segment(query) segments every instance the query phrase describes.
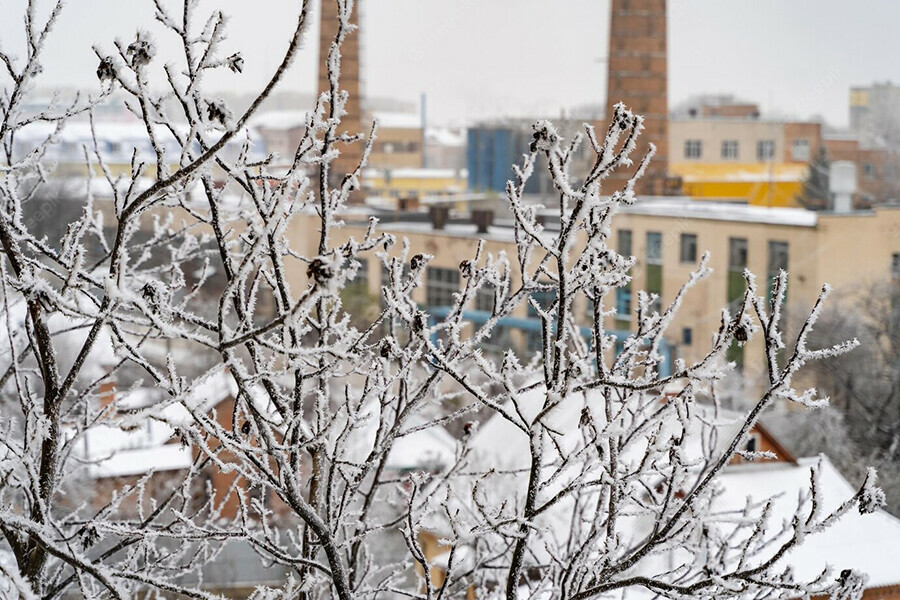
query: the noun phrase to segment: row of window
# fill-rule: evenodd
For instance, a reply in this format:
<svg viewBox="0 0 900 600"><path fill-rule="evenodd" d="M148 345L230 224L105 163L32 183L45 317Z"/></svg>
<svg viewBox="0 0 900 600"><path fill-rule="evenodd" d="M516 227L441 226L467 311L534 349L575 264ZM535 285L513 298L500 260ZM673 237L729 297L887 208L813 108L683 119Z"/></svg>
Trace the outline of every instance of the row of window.
<svg viewBox="0 0 900 600"><path fill-rule="evenodd" d="M810 158L810 142L806 139L794 139L791 145L792 160L807 162ZM756 158L760 161L772 160L775 156L776 142L771 139L757 140L756 153ZM698 139L689 139L684 141L684 159L703 159L703 141ZM720 155L722 160L735 160L739 158L739 140L722 140L720 150Z"/></svg>
<svg viewBox="0 0 900 600"><path fill-rule="evenodd" d="M381 142L376 144L375 151L385 153L413 153L419 151L419 143L414 141L410 141L408 142Z"/></svg>
<svg viewBox="0 0 900 600"><path fill-rule="evenodd" d="M748 242L746 238L729 238L729 270L735 270L742 271L748 265ZM777 273L779 269L787 269L788 242L769 241L769 267L768 271ZM647 265L662 265L662 232L647 231L646 236L646 250L645 261ZM680 233L680 263L696 263L698 255L698 239L696 234L688 233ZM618 253L624 256L631 256L633 252L633 240L632 231L621 228L618 232Z"/></svg>

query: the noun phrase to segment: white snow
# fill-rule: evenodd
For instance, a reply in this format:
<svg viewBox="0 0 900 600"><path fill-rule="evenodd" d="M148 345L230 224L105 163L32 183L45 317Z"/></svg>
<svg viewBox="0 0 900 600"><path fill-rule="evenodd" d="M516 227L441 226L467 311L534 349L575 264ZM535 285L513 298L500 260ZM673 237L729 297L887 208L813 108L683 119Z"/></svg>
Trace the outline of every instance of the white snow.
<svg viewBox="0 0 900 600"><path fill-rule="evenodd" d="M431 144L439 146L458 147L465 147L467 144L467 138L465 130L456 130L447 128L427 127L425 136L427 144Z"/></svg>
<svg viewBox="0 0 900 600"><path fill-rule="evenodd" d="M702 219L803 227L815 227L817 223L817 213L799 208L775 208L725 202L694 200L683 198L655 198L640 200L632 205L622 205L620 209L621 213L693 219Z"/></svg>
<svg viewBox="0 0 900 600"><path fill-rule="evenodd" d="M854 508L834 525L822 532L809 536L805 543L788 555L784 562L793 566L799 578L813 578L828 563L839 573L845 569L854 569L869 575L868 587L873 587L900 584L900 569L897 564L900 553L900 520L881 510L864 516ZM742 507L747 496L759 500L775 496L772 523L777 524L793 516L799 491L810 488L810 468L818 458L802 458L797 466L787 463L749 463L728 467L719 481L725 493L714 508L722 509ZM856 491L838 471L827 457L822 457L821 484L824 514L835 509Z"/></svg>
<svg viewBox="0 0 900 600"><path fill-rule="evenodd" d="M392 179L440 179L463 178L468 174L465 170L417 168L400 168L388 170ZM374 169L367 169L363 172L364 177L384 177L385 170Z"/></svg>
<svg viewBox="0 0 900 600"><path fill-rule="evenodd" d="M422 125L421 117L417 113L412 113L385 111L376 111L370 117L377 121L379 128L390 129L420 129Z"/></svg>
<svg viewBox="0 0 900 600"><path fill-rule="evenodd" d="M173 470L188 469L193 461L192 450L178 443L170 443L161 446L150 448L142 448L117 452L109 458L97 464L92 466L91 473L94 477L101 478L143 475L150 471L159 472Z"/></svg>
<svg viewBox="0 0 900 600"><path fill-rule="evenodd" d="M445 466L453 463L455 459L456 441L443 427L435 425L401 436L394 441L386 463L387 468L398 471L421 468L432 465L439 466ZM409 419L408 428L423 424L421 419Z"/></svg>
<svg viewBox="0 0 900 600"><path fill-rule="evenodd" d="M290 110L279 110L277 111L269 111L261 113L251 119L250 126L258 129L279 130L285 130L305 127L310 113L306 111Z"/></svg>
<svg viewBox="0 0 900 600"><path fill-rule="evenodd" d="M869 587L900 584L900 571L897 567L897 558L900 554L900 520L882 510L863 516L855 507L834 525L819 533L810 534L802 544L783 559L783 564L793 566L799 579L813 579L829 564L838 573L845 569L854 569L869 575ZM782 522L793 517L799 493L810 487L810 468L818 458L803 458L796 464L785 462L744 463L727 466L717 480L723 493L712 506L715 513L742 510L748 497L759 501L775 496L772 517L768 522L773 534L779 531ZM499 415L495 415L480 426L471 443L480 466L520 472L520 476L510 475L510 485L524 485L524 470L529 466L529 441L526 434ZM584 398L580 393L566 399L544 419L549 427L559 432L574 432L559 439L561 454L557 454L550 442L545 443L545 461L565 456L574 443ZM832 511L857 492L826 457L822 457L821 488L823 495L823 515ZM736 413L719 414L715 420L711 407L696 404L694 409L703 413L703 419L714 424L719 431L719 448L723 449L741 426L742 419L736 419ZM565 539L570 524L567 516L568 506L561 503L540 521L555 539ZM518 397L519 409L526 419L533 419L544 399L543 389L534 389ZM631 520L630 530L635 539L642 539L652 524L646 515ZM685 449L691 457L702 449L690 431ZM717 519L717 526L727 531L732 525L730 519ZM652 561L638 566L639 571L660 567ZM619 458L628 462L631 451ZM691 420L691 424L699 424L696 414Z"/></svg>

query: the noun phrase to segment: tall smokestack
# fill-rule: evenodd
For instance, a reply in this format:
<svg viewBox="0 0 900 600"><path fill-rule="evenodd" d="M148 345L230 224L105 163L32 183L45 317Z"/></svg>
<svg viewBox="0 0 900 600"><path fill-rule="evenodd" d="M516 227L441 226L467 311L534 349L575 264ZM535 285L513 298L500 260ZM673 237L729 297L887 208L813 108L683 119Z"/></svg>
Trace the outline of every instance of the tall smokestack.
<svg viewBox="0 0 900 600"><path fill-rule="evenodd" d="M634 112L644 117L644 129L632 157L636 166L629 170L621 169L608 179L604 190L610 194L616 186L621 187L634 170L652 142L656 147L656 153L644 177L638 182L636 192L642 195L659 195L667 193L666 184L668 140L667 66L667 41L666 0L612 0L609 41L606 121L597 124L598 136L602 139L616 103L622 102Z"/></svg>
<svg viewBox="0 0 900 600"><path fill-rule="evenodd" d="M362 88L360 74L360 29L346 35L341 49L340 87L350 95L345 107L348 114L343 116L338 133L366 133L369 129L363 129L361 105ZM327 67L327 57L338 31L339 24L337 2L333 0L320 0L320 25L318 91L319 95L330 90ZM362 157L363 141L352 144L336 144L340 154L330 165L330 182L332 186L339 186L345 175L353 171ZM360 24L361 0L356 0L351 22ZM360 204L365 200L362 191L355 191L350 198L350 202Z"/></svg>

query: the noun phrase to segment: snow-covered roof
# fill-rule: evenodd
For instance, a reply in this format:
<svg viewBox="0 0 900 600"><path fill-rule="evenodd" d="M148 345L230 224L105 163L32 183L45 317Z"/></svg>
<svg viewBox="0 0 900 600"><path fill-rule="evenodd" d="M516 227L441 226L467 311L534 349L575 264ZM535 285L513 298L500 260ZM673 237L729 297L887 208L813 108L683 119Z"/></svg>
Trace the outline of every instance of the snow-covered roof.
<svg viewBox="0 0 900 600"><path fill-rule="evenodd" d="M430 127L425 130L426 143L443 146L460 147L466 146L467 142L467 136L465 130L455 130L447 128Z"/></svg>
<svg viewBox="0 0 900 600"><path fill-rule="evenodd" d="M251 119L250 126L259 129L279 130L292 129L300 127L305 127L309 114L307 111L292 110L279 110L277 111L268 111L258 114Z"/></svg>
<svg viewBox="0 0 900 600"><path fill-rule="evenodd" d="M782 563L793 567L798 579L812 580L829 564L838 573L845 569L853 569L869 575L868 587L876 587L900 584L900 571L895 558L900 555L900 520L881 510L864 515L854 508L832 526L809 536L800 546L785 556ZM819 458L805 458L796 462L765 462L743 463L727 466L716 481L721 493L714 502L712 521L725 532L736 524L734 511L741 511L750 497L755 503L774 497L771 517L768 522L773 536L780 530L781 524L793 518L799 495L810 488L810 468ZM498 414L481 425L471 442L472 451L482 466L511 474L510 484L524 485L516 475L529 467L530 456L528 435ZM586 400L580 393L566 398L544 418L549 429L564 433L545 446L545 460L568 455L575 440L564 432L578 432L581 412ZM855 494L856 489L847 482L826 456L822 458L821 472L822 516L827 515ZM695 415L691 422L704 420L718 431L715 455L736 435L743 419L735 413L714 411L710 406L694 404ZM558 507L544 514L539 525L552 532L553 539L565 539L570 525L567 507L561 502ZM519 410L526 419L532 419L545 399L543 389L534 389L520 395L517 401ZM644 515L631 518L628 530L635 540L643 539L652 525ZM689 431L684 453L690 463L701 446ZM652 561L637 566L638 572L653 571L662 566ZM594 404L589 397L587 403L593 414ZM619 459L630 460L624 453Z"/></svg>
<svg viewBox="0 0 900 600"><path fill-rule="evenodd" d="M403 129L418 129L422 127L422 122L421 118L418 114L413 113L386 111L376 111L371 116L372 119L376 120L380 128Z"/></svg>
<svg viewBox="0 0 900 600"><path fill-rule="evenodd" d="M788 554L783 563L793 566L798 577L808 579L815 577L825 565L831 565L838 573L845 569L854 569L869 575L868 588L900 584L900 570L897 566L897 558L900 554L900 520L881 510L864 516L854 509L832 526L811 536L806 542ZM719 481L724 493L715 505L717 509L731 508L740 511L748 497L758 500L774 497L772 519L773 525L793 517L799 493L810 486L810 468L819 458L803 458L797 466L789 463L748 463L727 467ZM821 468L822 515L832 511L857 491L844 478L828 458L823 456Z"/></svg>
<svg viewBox="0 0 900 600"><path fill-rule="evenodd" d="M152 470L158 472L187 469L191 466L193 459L192 453L190 448L179 443L171 443L151 448L141 448L119 451L102 461L92 466L91 471L92 476L99 478L136 476L144 475Z"/></svg>
<svg viewBox="0 0 900 600"><path fill-rule="evenodd" d="M89 320L71 318L58 312L49 315L47 324L53 337L60 363L60 369L66 371L71 368L75 358L83 346L93 322ZM16 355L22 353L25 346L30 343L27 334L26 321L27 305L21 297L11 295L8 302L9 314L2 313L1 319L9 319L9 326L0 327L0 368L5 370L9 367L10 357L10 332ZM79 376L85 380L97 379L103 375L105 367L109 367L118 361L108 328L102 327L97 341L93 344ZM85 301L78 300L86 312L93 310Z"/></svg>
<svg viewBox="0 0 900 600"><path fill-rule="evenodd" d="M449 179L460 178L464 178L467 174L466 170L421 168L399 168L387 170L393 180L400 179L440 179L445 178ZM376 169L365 169L363 173L364 177L383 177L386 170Z"/></svg>
<svg viewBox="0 0 900 600"><path fill-rule="evenodd" d="M700 219L804 227L815 227L817 223L817 213L801 208L777 208L757 206L737 203L695 200L684 198L655 198L639 200L631 205L623 205L619 211L626 214L634 214L691 219Z"/></svg>
<svg viewBox="0 0 900 600"><path fill-rule="evenodd" d="M442 426L433 425L423 429L419 429L395 439L385 466L390 469L400 471L419 468L429 465L438 465L445 466L455 461L456 441ZM422 419L410 419L411 423L407 426L407 430L411 430L414 426L425 424Z"/></svg>
<svg viewBox="0 0 900 600"><path fill-rule="evenodd" d="M72 442L79 459L89 465L89 471L92 477L112 477L142 474L152 469L157 471L189 468L192 460L191 450L183 446L174 439L176 427L186 426L193 418L185 405L193 406L196 410L207 411L223 400L237 393L233 379L222 369L197 381L183 402L170 402L154 388L138 388L116 393L115 406L120 411L134 411L133 414L121 414L118 418L90 427Z"/></svg>
<svg viewBox="0 0 900 600"><path fill-rule="evenodd" d="M400 222L386 222L378 224L381 230L398 233L427 234L434 236L443 236L473 239L482 239L510 243L515 241L515 230L511 227L489 226L487 233L479 234L476 225L467 223L446 223L443 229L436 230L430 221L402 221Z"/></svg>
<svg viewBox="0 0 900 600"><path fill-rule="evenodd" d="M71 162L84 162L83 146L93 151L95 137L101 154L105 159L118 162L130 161L135 150L142 159L155 158L155 152L150 142L145 125L136 119L108 121L95 121L92 128L91 122L71 120L66 123L60 132L55 133L56 123L34 122L21 128L16 134L16 148L26 152L52 135L56 143L50 147L48 154L49 158ZM181 153L181 146L166 125L154 124L153 131L162 150L174 161ZM237 133L225 146L232 150L241 147L249 134L252 141L257 137L252 133L244 130ZM222 135L222 131L212 128L200 132L207 143L215 143ZM175 130L182 135L189 131L186 125L174 124ZM263 145L254 143L250 149L256 151Z"/></svg>

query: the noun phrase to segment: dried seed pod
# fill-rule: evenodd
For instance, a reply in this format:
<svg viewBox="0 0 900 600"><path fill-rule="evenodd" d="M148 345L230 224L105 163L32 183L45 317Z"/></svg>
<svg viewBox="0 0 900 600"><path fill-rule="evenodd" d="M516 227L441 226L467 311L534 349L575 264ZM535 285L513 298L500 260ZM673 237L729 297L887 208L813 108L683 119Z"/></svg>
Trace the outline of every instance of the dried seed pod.
<svg viewBox="0 0 900 600"><path fill-rule="evenodd" d="M214 123L218 123L224 126L231 119L231 114L223 100L207 101L206 107L208 120Z"/></svg>
<svg viewBox="0 0 900 600"><path fill-rule="evenodd" d="M589 410L587 406L582 408L579 422L580 426L586 427L590 425L591 421L591 415Z"/></svg>
<svg viewBox="0 0 900 600"><path fill-rule="evenodd" d="M242 73L244 64L244 59L240 53L236 53L225 59L225 65L233 72L238 73Z"/></svg>
<svg viewBox="0 0 900 600"><path fill-rule="evenodd" d="M422 312L418 312L415 316L413 320L413 330L418 333L422 332L426 329L428 321L426 314Z"/></svg>
<svg viewBox="0 0 900 600"><path fill-rule="evenodd" d="M132 66L137 69L146 66L151 60L155 53L155 49L153 45L143 32L139 32L134 42L129 45L126 50L126 55L131 62Z"/></svg>
<svg viewBox="0 0 900 600"><path fill-rule="evenodd" d="M423 254L416 254L411 258L410 263L410 267L413 271L417 270L422 267L425 261L425 258Z"/></svg>
<svg viewBox="0 0 900 600"><path fill-rule="evenodd" d="M101 82L114 80L116 76L116 70L112 58L108 57L104 57L100 62L96 72L98 78Z"/></svg>
<svg viewBox="0 0 900 600"><path fill-rule="evenodd" d="M314 258L309 264L307 271L307 276L312 279L317 283L321 284L326 282L334 276L333 267L320 258Z"/></svg>

